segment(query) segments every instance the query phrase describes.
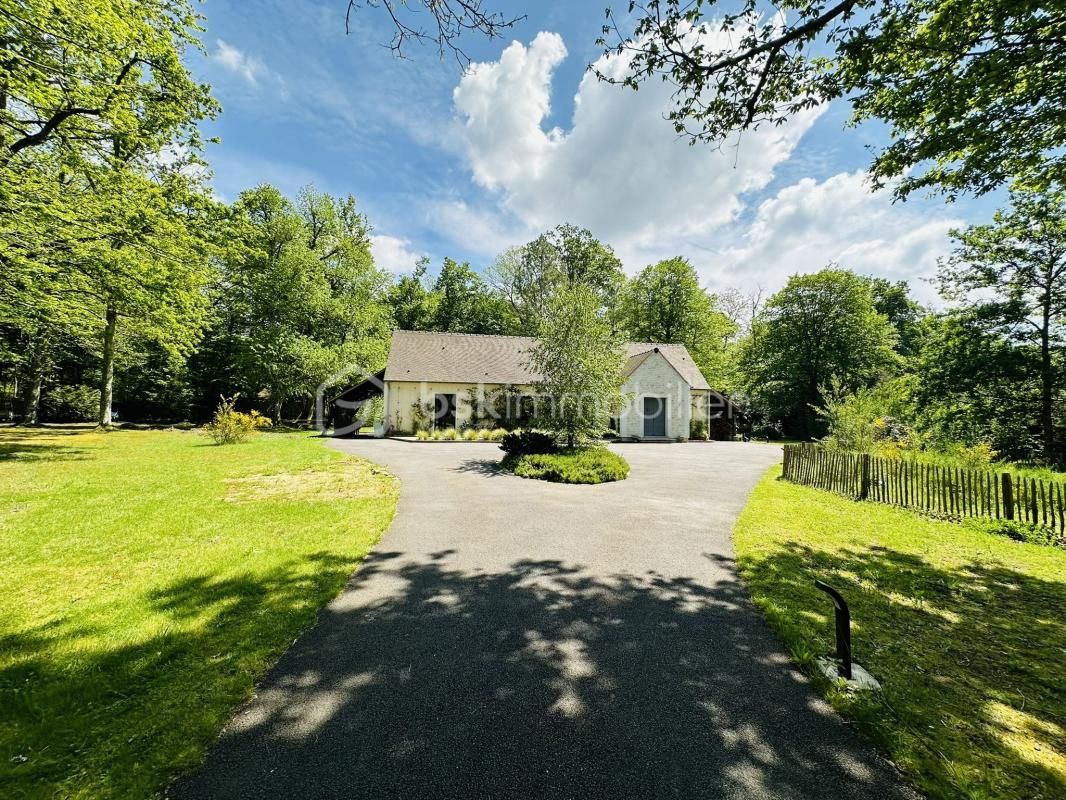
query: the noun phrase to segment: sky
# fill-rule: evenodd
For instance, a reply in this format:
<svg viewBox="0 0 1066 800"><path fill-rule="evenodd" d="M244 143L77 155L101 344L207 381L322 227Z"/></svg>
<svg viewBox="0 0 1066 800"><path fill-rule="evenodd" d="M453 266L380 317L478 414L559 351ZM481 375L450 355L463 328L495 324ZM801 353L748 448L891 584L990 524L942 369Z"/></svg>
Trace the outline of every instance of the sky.
<svg viewBox="0 0 1066 800"><path fill-rule="evenodd" d="M211 84L224 112L203 131L222 140L207 147L215 192L227 202L259 183L272 183L291 196L306 184L336 195L354 195L373 226L372 248L378 264L396 274L410 271L423 255L437 268L445 256L468 261L479 271L489 266L498 253L564 221L580 225L614 248L629 275L663 258L686 256L710 290L776 291L791 274L813 272L832 262L865 274L909 281L919 300L936 302L931 278L938 257L950 251L949 229L990 218L998 197L948 203L924 196L894 203L889 191L872 192L865 177L871 150L887 140L880 124L848 127L848 104L838 101L797 116L783 126L750 132L720 148L688 144L663 117L670 106L670 88L656 81L637 92L599 82L586 68L597 61L609 72L625 68L617 58L605 63L596 44L606 3L568 0L488 0L486 6L528 16L498 39L463 38L472 63L467 71L431 46L411 45L400 60L386 46L392 31L380 9L356 8L345 32L345 0L207 0L203 55L189 58L195 77Z"/></svg>

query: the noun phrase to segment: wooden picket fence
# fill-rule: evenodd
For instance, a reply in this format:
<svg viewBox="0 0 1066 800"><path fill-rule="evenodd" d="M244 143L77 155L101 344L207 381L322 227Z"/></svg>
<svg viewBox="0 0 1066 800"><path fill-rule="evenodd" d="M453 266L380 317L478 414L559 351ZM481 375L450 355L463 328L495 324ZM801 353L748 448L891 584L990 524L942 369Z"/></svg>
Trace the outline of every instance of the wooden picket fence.
<svg viewBox="0 0 1066 800"><path fill-rule="evenodd" d="M820 488L862 500L869 500L910 508L953 519L978 518L1013 520L1045 529L1061 538L1066 537L1066 483L1020 476L1005 472L942 466L897 458L886 458L851 452L830 450L816 445L796 444L784 446L783 478L795 483Z"/></svg>

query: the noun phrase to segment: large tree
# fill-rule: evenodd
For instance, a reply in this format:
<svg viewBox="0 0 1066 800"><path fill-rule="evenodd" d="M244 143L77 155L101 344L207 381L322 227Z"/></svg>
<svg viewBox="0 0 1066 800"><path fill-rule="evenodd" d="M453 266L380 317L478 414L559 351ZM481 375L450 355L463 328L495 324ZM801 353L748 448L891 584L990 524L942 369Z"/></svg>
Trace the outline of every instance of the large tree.
<svg viewBox="0 0 1066 800"><path fill-rule="evenodd" d="M951 232L958 245L951 256L941 261L939 276L940 291L947 299L960 302L970 309L975 323L991 334L1007 339L1021 349L1032 349L1036 356L1032 361L1040 388L1038 421L1044 458L1056 459L1062 456L1056 430L1061 424L1061 404L1063 400L1063 353L1066 346L1066 195L1061 192L1036 193L1018 190L1011 192L1011 208L997 212L991 224L977 225Z"/></svg>
<svg viewBox="0 0 1066 800"><path fill-rule="evenodd" d="M513 309L520 331L527 335L537 335L544 311L558 291L578 285L589 287L597 300L600 313L606 313L614 308L625 280L621 262L610 247L598 241L589 230L568 224L562 224L546 232L524 246L508 249L498 258L489 272L489 282Z"/></svg>
<svg viewBox="0 0 1066 800"><path fill-rule="evenodd" d="M482 278L465 262L461 263L446 257L433 289L436 303L431 325L433 330L483 334L507 334L513 326L513 313L507 303L491 291Z"/></svg>
<svg viewBox="0 0 1066 800"><path fill-rule="evenodd" d="M30 348L31 389L27 399L27 417L34 419L42 369L54 341L83 335L87 324L100 334L100 423L110 423L115 345L119 321L124 315L176 352L184 349L195 333L205 260L195 223L206 201L196 174L186 170L199 161L199 122L218 111L206 85L196 83L182 60L189 47L197 47L198 19L187 0L162 0L152 3L116 3L109 0L30 0L0 5L0 38L3 66L0 82L0 222L6 246L0 250L3 273L0 312L6 324L23 325Z"/></svg>
<svg viewBox="0 0 1066 800"><path fill-rule="evenodd" d="M728 344L738 327L716 307L716 298L701 287L695 268L685 258L675 257L647 267L626 283L621 295L618 316L623 330L630 339L637 341L684 344L706 378L715 385L722 386L726 380Z"/></svg>
<svg viewBox="0 0 1066 800"><path fill-rule="evenodd" d="M351 198L339 199L306 188L293 203L269 185L244 192L234 205L220 280L214 291L213 319L206 343L194 364L204 394L240 392L250 399L266 401L275 420L280 420L286 409L309 415L317 387L335 374L355 365L370 373L383 366L391 318L385 299L389 277L375 266L370 249L368 223Z"/></svg>
<svg viewBox="0 0 1066 800"><path fill-rule="evenodd" d="M783 288L769 299L756 321L745 349L744 366L748 392L768 416L785 420L793 433L808 437L820 431L816 409L822 405L822 391L833 383L846 390L874 384L891 369L897 359L893 349L897 336L887 318L876 310L870 282L847 270L828 268L817 273L793 276Z"/></svg>
<svg viewBox="0 0 1066 800"><path fill-rule="evenodd" d="M841 97L852 105L854 123L875 119L885 123L891 141L875 154L871 171L876 185L895 178L899 196L927 187L949 192L986 192L1022 174L1041 184L1066 180L1066 10L1060 5L1028 0L973 0L967 3L938 0L817 0L771 4L745 0L730 8L713 0L657 0L643 4L630 0L623 18L608 9L602 42L610 55L626 59L624 71L601 71L601 78L636 88L646 80L664 78L677 89L669 116L679 133L718 144L735 132L780 123L795 113Z"/></svg>
<svg viewBox="0 0 1066 800"><path fill-rule="evenodd" d="M543 376L536 388L542 399L538 413L537 424L564 437L570 447L601 434L608 428L611 417L622 409L621 388L624 382L624 351L621 340L600 312L600 297L591 287L581 284L561 287L552 297L545 312L545 321L538 341L529 354L530 368Z"/></svg>

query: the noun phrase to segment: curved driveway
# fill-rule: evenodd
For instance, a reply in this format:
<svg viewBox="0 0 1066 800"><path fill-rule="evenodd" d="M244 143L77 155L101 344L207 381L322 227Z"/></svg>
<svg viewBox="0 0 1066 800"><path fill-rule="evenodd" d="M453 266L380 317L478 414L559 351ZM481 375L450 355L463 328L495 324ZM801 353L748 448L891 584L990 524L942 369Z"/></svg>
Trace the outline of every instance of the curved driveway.
<svg viewBox="0 0 1066 800"><path fill-rule="evenodd" d="M734 572L729 531L760 475L781 456L777 447L736 443L615 445L633 466L628 481L592 487L556 485L499 474L492 467L500 452L490 444L356 440L332 442L334 447L387 465L403 481L397 519L343 593L273 669L255 697L228 726L203 768L170 787L172 797L519 798L911 798L891 768L813 693L750 604Z"/></svg>

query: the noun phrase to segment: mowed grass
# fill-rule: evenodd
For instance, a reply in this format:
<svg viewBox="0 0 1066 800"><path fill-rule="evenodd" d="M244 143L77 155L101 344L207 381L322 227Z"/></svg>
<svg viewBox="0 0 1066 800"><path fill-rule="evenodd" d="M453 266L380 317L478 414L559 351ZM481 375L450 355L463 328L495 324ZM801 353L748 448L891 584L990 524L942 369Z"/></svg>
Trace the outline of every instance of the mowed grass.
<svg viewBox="0 0 1066 800"><path fill-rule="evenodd" d="M307 434L266 434L242 445L218 447L196 433L168 432L0 429L0 733L0 795L5 797L146 798L161 789L172 775L197 763L224 723L268 667L339 590L393 517L397 488L395 479L364 461L347 460Z"/></svg>
<svg viewBox="0 0 1066 800"><path fill-rule="evenodd" d="M1014 541L955 524L930 520L900 509L852 500L779 481L777 468L758 486L734 533L740 571L754 599L797 658L809 671L814 657L833 653L832 603L812 585L819 577L840 590L852 608L855 659L882 681L883 693L856 697L818 681L836 707L855 720L931 798L1051 800L1066 797L1066 551Z"/></svg>

